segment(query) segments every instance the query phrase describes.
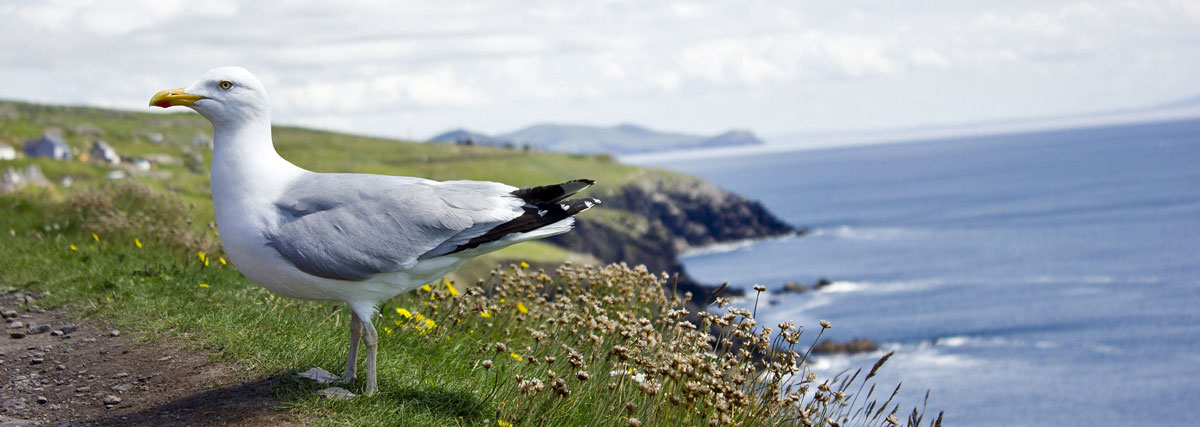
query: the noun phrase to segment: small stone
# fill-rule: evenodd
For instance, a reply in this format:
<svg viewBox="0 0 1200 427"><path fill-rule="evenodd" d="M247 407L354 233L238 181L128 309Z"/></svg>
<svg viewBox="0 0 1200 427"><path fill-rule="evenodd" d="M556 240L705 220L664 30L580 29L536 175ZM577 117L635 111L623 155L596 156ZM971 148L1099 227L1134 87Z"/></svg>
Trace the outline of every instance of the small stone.
<svg viewBox="0 0 1200 427"><path fill-rule="evenodd" d="M83 393L91 390L90 386L82 386L75 389L76 394L77 393Z"/></svg>
<svg viewBox="0 0 1200 427"><path fill-rule="evenodd" d="M73 324L69 324L61 327L58 329L61 331L65 334L68 334L77 330L78 330L78 325Z"/></svg>
<svg viewBox="0 0 1200 427"><path fill-rule="evenodd" d="M11 329L18 329L23 328L25 327L23 323L19 321L13 321L8 324L8 328Z"/></svg>
<svg viewBox="0 0 1200 427"><path fill-rule="evenodd" d="M326 384L338 381L339 377L318 367L314 367L309 370L302 373L295 374L297 377L309 379L315 381L320 384Z"/></svg>
<svg viewBox="0 0 1200 427"><path fill-rule="evenodd" d="M57 365L56 365L55 369L61 371L66 369L65 365L59 364Z"/></svg>
<svg viewBox="0 0 1200 427"><path fill-rule="evenodd" d="M49 332L51 328L49 325L40 325L36 327L31 327L27 330L29 334L39 334Z"/></svg>
<svg viewBox="0 0 1200 427"><path fill-rule="evenodd" d="M113 378L116 379L128 377L130 375L126 372L122 372L114 375Z"/></svg>
<svg viewBox="0 0 1200 427"><path fill-rule="evenodd" d="M110 389L117 392L123 393L128 391L132 388L132 384L119 384L111 387Z"/></svg>
<svg viewBox="0 0 1200 427"><path fill-rule="evenodd" d="M54 330L49 334L52 336L61 336L65 334L60 330Z"/></svg>
<svg viewBox="0 0 1200 427"><path fill-rule="evenodd" d="M355 395L347 390L343 388L339 387L331 387L318 391L317 394L329 399L342 400L346 400L355 397Z"/></svg>
<svg viewBox="0 0 1200 427"><path fill-rule="evenodd" d="M120 331L118 330L113 330L108 334L112 337L116 337L120 335Z"/></svg>
<svg viewBox="0 0 1200 427"><path fill-rule="evenodd" d="M25 337L26 335L25 333L17 331L13 331L15 332L10 332L10 338L15 339L20 339Z"/></svg>
<svg viewBox="0 0 1200 427"><path fill-rule="evenodd" d="M104 397L103 402L104 404L109 406L119 404L122 400L122 399L114 395L108 395Z"/></svg>
<svg viewBox="0 0 1200 427"><path fill-rule="evenodd" d="M3 317L4 319L13 318L17 317L18 315L17 311L11 310L5 310L1 312L0 313L0 317Z"/></svg>
<svg viewBox="0 0 1200 427"><path fill-rule="evenodd" d="M34 358L30 360L30 364L33 365L40 365L44 363L44 359L42 358Z"/></svg>
<svg viewBox="0 0 1200 427"><path fill-rule="evenodd" d="M44 404L48 403L48 399L46 397L42 396L37 396L36 398L36 402L39 404Z"/></svg>

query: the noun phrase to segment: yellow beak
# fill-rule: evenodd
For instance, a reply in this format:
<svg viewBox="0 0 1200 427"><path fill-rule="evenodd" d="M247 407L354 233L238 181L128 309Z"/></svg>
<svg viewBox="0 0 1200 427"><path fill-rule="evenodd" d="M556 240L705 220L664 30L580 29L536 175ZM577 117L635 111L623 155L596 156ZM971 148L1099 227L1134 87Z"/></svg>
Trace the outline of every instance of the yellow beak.
<svg viewBox="0 0 1200 427"><path fill-rule="evenodd" d="M183 88L158 91L150 100L149 105L165 108L172 106L192 106L196 101L206 98L203 96L185 93Z"/></svg>

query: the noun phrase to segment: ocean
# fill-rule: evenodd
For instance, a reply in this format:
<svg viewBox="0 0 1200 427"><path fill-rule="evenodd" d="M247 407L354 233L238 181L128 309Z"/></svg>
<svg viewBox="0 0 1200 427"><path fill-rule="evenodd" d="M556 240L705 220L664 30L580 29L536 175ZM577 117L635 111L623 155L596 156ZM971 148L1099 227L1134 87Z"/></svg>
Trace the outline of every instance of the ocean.
<svg viewBox="0 0 1200 427"><path fill-rule="evenodd" d="M809 327L811 340L822 318L834 324L825 336L842 342L861 337L878 342L881 351L867 354L817 357L811 367L824 375L867 367L889 350L897 353L883 368L881 384L903 383L901 396L908 407L920 406L928 389L930 413L946 410L946 426L1196 425L1200 420L1200 120L921 141L894 144L671 161L660 156L649 165L692 174L762 203L788 223L809 228L809 235L700 248L683 256L686 271L701 282L724 283L747 290L756 283L769 288L758 307L759 324L772 325L788 319ZM822 277L834 281L830 286L801 293L780 292L784 282L812 283Z"/></svg>

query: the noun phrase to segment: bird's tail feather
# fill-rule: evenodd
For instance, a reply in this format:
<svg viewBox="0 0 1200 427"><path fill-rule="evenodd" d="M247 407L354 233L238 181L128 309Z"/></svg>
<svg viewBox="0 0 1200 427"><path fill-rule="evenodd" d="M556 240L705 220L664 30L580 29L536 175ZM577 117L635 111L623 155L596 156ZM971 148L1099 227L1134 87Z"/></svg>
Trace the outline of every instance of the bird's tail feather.
<svg viewBox="0 0 1200 427"><path fill-rule="evenodd" d="M528 204L535 205L557 203L595 184L595 181L590 179L577 179L558 184L530 187L514 190L511 194L523 200Z"/></svg>
<svg viewBox="0 0 1200 427"><path fill-rule="evenodd" d="M487 243L503 240L513 235L531 233L533 236L521 236L530 238L544 237L555 234L559 234L570 230L572 223L557 224L560 222L600 204L600 200L593 198L581 198L550 203L541 203L534 205L526 205L524 214L514 219L499 225L455 248L451 253L474 248ZM536 233L540 229L554 225L553 229L546 233ZM527 239L516 239L522 241Z"/></svg>

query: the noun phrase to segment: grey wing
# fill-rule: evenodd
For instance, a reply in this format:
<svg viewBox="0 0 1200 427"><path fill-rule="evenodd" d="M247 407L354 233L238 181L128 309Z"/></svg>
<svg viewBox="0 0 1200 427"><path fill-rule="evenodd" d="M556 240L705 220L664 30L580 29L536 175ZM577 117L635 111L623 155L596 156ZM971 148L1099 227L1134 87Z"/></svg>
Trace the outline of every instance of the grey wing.
<svg viewBox="0 0 1200 427"><path fill-rule="evenodd" d="M510 194L514 187L492 182L464 181L439 182L413 178L356 174L312 174L301 178L290 185L277 204L281 221L266 236L268 244L300 270L321 277L353 281L364 280L381 273L400 271L413 267L421 259L448 253L460 244L522 214L522 200Z"/></svg>

